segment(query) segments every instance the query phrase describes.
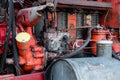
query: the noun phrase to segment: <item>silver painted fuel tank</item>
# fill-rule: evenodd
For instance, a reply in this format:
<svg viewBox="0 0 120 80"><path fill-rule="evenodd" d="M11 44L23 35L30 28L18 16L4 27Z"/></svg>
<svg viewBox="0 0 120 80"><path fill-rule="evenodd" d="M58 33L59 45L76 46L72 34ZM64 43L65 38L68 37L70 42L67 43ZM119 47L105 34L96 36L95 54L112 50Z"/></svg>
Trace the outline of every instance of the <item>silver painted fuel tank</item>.
<svg viewBox="0 0 120 80"><path fill-rule="evenodd" d="M111 58L98 57L96 58L78 58L62 59L58 60L54 63L53 64L49 69L47 69L45 76L46 76L46 80L120 80L120 62L118 60Z"/></svg>

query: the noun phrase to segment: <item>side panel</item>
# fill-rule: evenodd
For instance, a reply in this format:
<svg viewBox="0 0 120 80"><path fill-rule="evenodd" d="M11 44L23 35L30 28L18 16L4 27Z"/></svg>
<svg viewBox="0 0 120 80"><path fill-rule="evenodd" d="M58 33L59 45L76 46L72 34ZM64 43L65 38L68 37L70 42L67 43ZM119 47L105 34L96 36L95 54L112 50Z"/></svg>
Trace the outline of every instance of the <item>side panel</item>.
<svg viewBox="0 0 120 80"><path fill-rule="evenodd" d="M102 25L106 25L112 28L119 28L120 26L120 0L102 0L106 2L111 2L112 4L112 9L108 9L110 10L108 11L107 12L104 16L100 16L102 17L100 21L100 22Z"/></svg>
<svg viewBox="0 0 120 80"><path fill-rule="evenodd" d="M40 72L38 73L29 74L27 75L15 76L11 74L9 75L0 76L0 80L44 80L44 73L42 72Z"/></svg>

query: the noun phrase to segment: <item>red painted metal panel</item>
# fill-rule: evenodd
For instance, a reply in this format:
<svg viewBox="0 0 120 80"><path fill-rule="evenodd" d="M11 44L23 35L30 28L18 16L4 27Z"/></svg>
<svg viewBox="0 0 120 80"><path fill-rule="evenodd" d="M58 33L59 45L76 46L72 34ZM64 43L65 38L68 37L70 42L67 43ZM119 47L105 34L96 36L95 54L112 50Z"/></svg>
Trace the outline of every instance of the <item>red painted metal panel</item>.
<svg viewBox="0 0 120 80"><path fill-rule="evenodd" d="M8 75L4 77L0 77L0 80L44 80L44 73L42 72L37 73L30 74L26 75L16 76L11 75L13 76L9 75Z"/></svg>
<svg viewBox="0 0 120 80"><path fill-rule="evenodd" d="M14 77L14 74L9 74L7 75L0 75L0 80L4 80L9 77Z"/></svg>
<svg viewBox="0 0 120 80"><path fill-rule="evenodd" d="M44 80L44 73L42 72L39 73L29 74L28 75L16 76L14 80Z"/></svg>
<svg viewBox="0 0 120 80"><path fill-rule="evenodd" d="M103 1L111 2L113 7L108 14L106 21L107 19L106 24L107 25L108 25L113 28L119 28L120 26L120 0L105 0Z"/></svg>

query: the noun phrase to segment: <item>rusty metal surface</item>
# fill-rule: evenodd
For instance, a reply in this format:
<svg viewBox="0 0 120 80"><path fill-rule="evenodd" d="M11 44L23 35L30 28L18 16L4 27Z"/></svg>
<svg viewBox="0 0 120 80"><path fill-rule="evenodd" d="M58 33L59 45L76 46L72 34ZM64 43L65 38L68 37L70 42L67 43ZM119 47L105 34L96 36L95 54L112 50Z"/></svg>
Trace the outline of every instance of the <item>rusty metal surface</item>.
<svg viewBox="0 0 120 80"><path fill-rule="evenodd" d="M112 4L109 2L102 2L92 1L88 1L74 0L75 1L69 0L58 0L58 7L78 7L78 6L82 8L92 8L92 7L100 9L112 8Z"/></svg>

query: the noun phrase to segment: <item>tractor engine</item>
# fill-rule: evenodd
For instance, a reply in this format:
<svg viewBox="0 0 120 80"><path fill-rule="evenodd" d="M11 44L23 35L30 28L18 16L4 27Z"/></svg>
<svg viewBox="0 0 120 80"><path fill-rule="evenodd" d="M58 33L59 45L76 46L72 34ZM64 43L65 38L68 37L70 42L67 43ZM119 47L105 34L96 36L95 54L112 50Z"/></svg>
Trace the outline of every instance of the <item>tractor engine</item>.
<svg viewBox="0 0 120 80"><path fill-rule="evenodd" d="M62 76L68 76L63 80L73 80L73 73L76 78L76 73L82 71L82 69L84 73L84 68L89 70L94 69L100 69L104 68L104 70L107 74L106 68L109 66L112 66L112 54L116 58L120 60L120 42L119 38L120 34L120 28L117 24L113 26L112 19L114 20L118 19L118 17L115 19L113 14L117 11L112 10L112 5L113 4L106 2L110 0L75 0L73 3L72 0L0 0L0 74L12 74L17 75L30 74L34 73L39 72L45 73L45 78L47 75L47 80L57 80L61 80ZM118 65L118 61L114 60L115 65ZM120 68L114 66L115 70L117 70ZM69 75L69 70L74 72ZM106 61L110 63L110 65L106 65ZM79 66L74 69L75 65ZM57 77L58 73L61 78ZM108 69L109 72L113 69ZM102 58L95 58L97 57L104 57ZM111 59L107 60L107 57ZM67 73L64 75L63 72ZM114 6L113 8L118 8ZM73 66L70 68L71 64ZM43 80L42 78L38 80ZM105 68L103 67L105 64ZM102 71L100 74L102 75ZM81 72L78 76L80 76ZM67 77L70 76L69 79ZM43 78L43 73L42 76ZM0 78L1 80L1 75ZM85 79L88 80L90 79Z"/></svg>
<svg viewBox="0 0 120 80"><path fill-rule="evenodd" d="M44 48L41 46L37 45L37 44L36 40L37 41L33 34L32 29L33 31L33 27L38 21L41 17L42 15L38 12L41 10L45 9L47 7L51 7L53 6L52 3L48 3L48 4L35 7L23 9L18 12L17 19L17 26L20 30L19 34L17 34L16 38L17 42L17 46L19 51L19 55L20 53L19 58L20 62L19 63L23 68L25 71L36 70L42 70L44 68L45 60L45 55Z"/></svg>
<svg viewBox="0 0 120 80"><path fill-rule="evenodd" d="M47 8L53 8L54 5L51 3L46 3L46 4L38 6L28 8L20 9L19 11L18 7L16 10L15 8L15 16L16 20L15 21L16 25L16 29L14 29L16 33L15 39L16 41L16 43L18 54L16 53L18 55L18 59L17 63L18 63L17 67L17 71L19 71L21 66L22 71L21 71L23 74L27 72L32 72L42 70L44 69L46 62L46 53L44 47L39 45L35 36L33 32L34 27L43 15L41 14L41 10L43 10ZM12 23L7 22L7 17L10 18L11 18L11 14L12 12L7 13L6 9L0 7L0 54L2 55L4 59L0 58L2 59L1 62L3 61L4 62L5 60L5 63L3 63L1 69L5 68L5 64L14 64L15 62L13 58L14 55L11 50L12 49L11 45L13 45L13 38L12 38L15 33L13 35L13 27L12 28L11 25L13 26L14 22L13 24L12 22L15 20L11 19L8 21L13 20L10 22ZM12 6L13 8L13 4L9 2L9 6L8 10L9 12ZM9 37L9 43L6 43L8 39ZM5 73L4 72L4 71L1 73L0 71L0 74ZM7 45L7 47L5 46L3 45ZM19 64L20 66L20 67L18 66ZM14 7L16 8L16 6ZM9 34L11 35L8 35ZM6 51L8 52L5 52ZM9 53L11 54L8 54ZM5 54L7 55L4 55Z"/></svg>

